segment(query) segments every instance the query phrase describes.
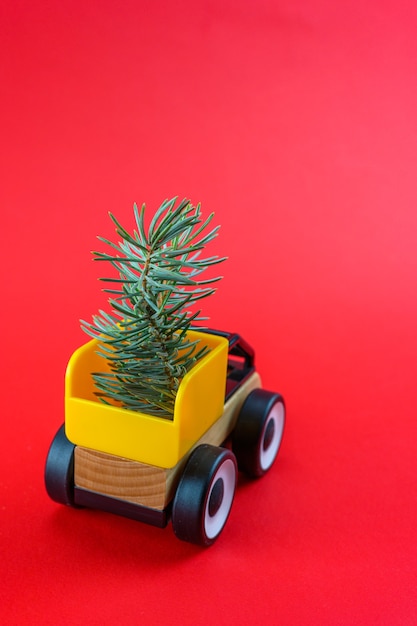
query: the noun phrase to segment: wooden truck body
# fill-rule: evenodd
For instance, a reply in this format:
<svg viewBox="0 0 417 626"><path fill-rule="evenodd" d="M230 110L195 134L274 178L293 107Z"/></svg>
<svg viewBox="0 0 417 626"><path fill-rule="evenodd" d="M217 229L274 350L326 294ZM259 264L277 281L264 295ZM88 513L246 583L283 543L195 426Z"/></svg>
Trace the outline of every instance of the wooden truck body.
<svg viewBox="0 0 417 626"><path fill-rule="evenodd" d="M51 445L45 469L46 488L52 499L64 504L97 508L161 527L165 526L171 517L176 535L181 539L209 546L221 532L229 514L234 495L238 467L252 476L261 476L272 466L280 446L285 420L284 400L280 395L262 390L260 376L255 370L253 350L239 335L214 331L192 330L189 339L197 339L209 348L209 353L185 375L180 384L176 399L173 420L157 417L103 404L94 395L92 372L103 371L103 358L97 355L97 341L90 341L73 354L67 367L65 393L65 424L59 430ZM224 446L231 439L233 452Z"/></svg>

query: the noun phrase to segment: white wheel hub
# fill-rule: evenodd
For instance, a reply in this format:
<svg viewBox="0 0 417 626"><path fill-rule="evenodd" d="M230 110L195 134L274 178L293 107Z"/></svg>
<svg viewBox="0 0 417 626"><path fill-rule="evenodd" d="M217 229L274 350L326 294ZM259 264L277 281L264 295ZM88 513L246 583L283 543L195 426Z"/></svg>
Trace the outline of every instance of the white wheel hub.
<svg viewBox="0 0 417 626"><path fill-rule="evenodd" d="M220 533L228 517L233 501L236 483L236 470L233 461L229 458L222 463L215 474L211 483L206 502L204 514L204 529L208 538L212 539Z"/></svg>
<svg viewBox="0 0 417 626"><path fill-rule="evenodd" d="M277 402L272 408L265 423L265 424L262 434L259 453L259 459L262 470L265 471L269 469L273 463L275 459L280 446L284 427L285 415L285 410L282 402Z"/></svg>

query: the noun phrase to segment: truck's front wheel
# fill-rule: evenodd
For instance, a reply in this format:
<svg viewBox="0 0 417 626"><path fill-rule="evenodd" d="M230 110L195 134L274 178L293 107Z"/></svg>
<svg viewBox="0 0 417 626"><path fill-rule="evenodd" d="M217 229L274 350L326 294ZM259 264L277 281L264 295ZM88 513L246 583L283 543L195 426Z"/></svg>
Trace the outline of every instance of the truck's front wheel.
<svg viewBox="0 0 417 626"><path fill-rule="evenodd" d="M197 447L190 456L177 489L173 504L172 515L172 521L174 532L179 539L201 545L208 546L212 544L220 534L228 518L234 497L237 479L237 464L233 453L229 450L205 444Z"/></svg>
<svg viewBox="0 0 417 626"><path fill-rule="evenodd" d="M237 459L239 469L252 477L261 477L271 468L279 451L285 423L285 406L283 398L280 394L260 389L255 389L247 397L239 415L237 423L232 435L232 447Z"/></svg>

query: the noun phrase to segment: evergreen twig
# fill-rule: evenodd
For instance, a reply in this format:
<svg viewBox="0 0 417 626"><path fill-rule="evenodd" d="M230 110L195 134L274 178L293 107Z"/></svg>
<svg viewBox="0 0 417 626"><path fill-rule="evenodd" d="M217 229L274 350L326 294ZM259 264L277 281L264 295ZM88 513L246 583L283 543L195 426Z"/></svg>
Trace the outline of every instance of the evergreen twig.
<svg viewBox="0 0 417 626"><path fill-rule="evenodd" d="M146 229L145 222L145 205L139 210L134 204L134 213L137 229L130 235L110 212L110 216L122 241L114 243L102 237L98 239L111 248L113 253L93 252L94 260L107 262L118 271L119 278L101 278L113 286L102 290L110 294L111 314L100 310L91 323L81 321L82 330L99 341L99 354L109 362L110 372L93 374L98 396L103 402L120 405L126 408L164 417L172 418L176 393L183 375L208 351L188 339L187 332L195 321L206 319L200 316L200 311L192 312L193 304L215 292L213 286L221 277L204 280L199 277L207 268L225 260L217 256L201 258L202 249L217 236L219 226L205 232L215 214L202 221L200 205L194 206L186 199L176 205L177 198L162 203Z"/></svg>

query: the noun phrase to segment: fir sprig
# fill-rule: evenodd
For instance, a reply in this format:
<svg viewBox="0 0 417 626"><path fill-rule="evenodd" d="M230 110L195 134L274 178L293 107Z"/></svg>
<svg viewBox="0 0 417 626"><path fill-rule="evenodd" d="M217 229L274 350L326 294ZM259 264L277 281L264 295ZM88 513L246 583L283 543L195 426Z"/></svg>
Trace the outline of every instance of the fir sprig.
<svg viewBox="0 0 417 626"><path fill-rule="evenodd" d="M101 278L113 286L102 290L112 295L109 301L112 309L110 314L100 310L91 323L82 321L81 326L86 333L99 340L99 354L109 362L110 372L93 373L97 396L104 402L163 417L172 417L176 393L183 375L208 351L188 339L186 334L193 322L201 321L200 311L192 312L193 304L215 292L213 286L221 277L201 279L200 275L209 267L225 260L217 256L201 258L200 254L206 245L218 235L218 226L206 232L214 214L202 221L200 205L194 206L186 199L176 205L177 198L162 203L146 229L144 204L140 210L134 204L134 213L137 230L130 234L111 213L110 216L122 241L114 243L102 237L98 239L111 248L113 253L93 252L94 260L107 262L118 271L119 278Z"/></svg>

